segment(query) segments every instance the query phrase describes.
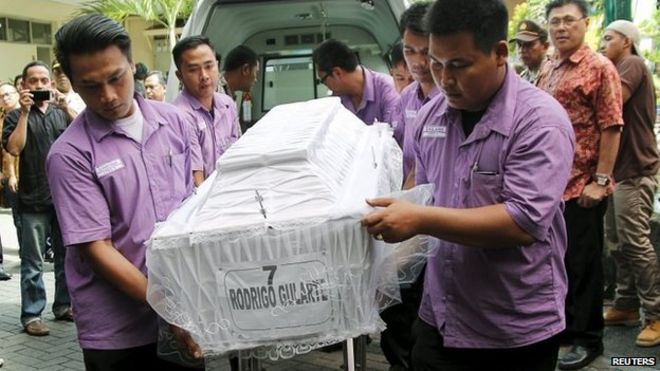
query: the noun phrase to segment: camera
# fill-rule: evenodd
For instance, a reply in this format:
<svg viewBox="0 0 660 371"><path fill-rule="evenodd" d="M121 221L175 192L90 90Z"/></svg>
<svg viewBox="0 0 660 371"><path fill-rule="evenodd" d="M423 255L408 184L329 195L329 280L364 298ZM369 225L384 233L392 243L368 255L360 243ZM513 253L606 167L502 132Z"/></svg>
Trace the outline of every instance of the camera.
<svg viewBox="0 0 660 371"><path fill-rule="evenodd" d="M35 102L38 101L48 101L52 99L52 94L50 90L32 90L31 89L30 94L32 94L32 98Z"/></svg>

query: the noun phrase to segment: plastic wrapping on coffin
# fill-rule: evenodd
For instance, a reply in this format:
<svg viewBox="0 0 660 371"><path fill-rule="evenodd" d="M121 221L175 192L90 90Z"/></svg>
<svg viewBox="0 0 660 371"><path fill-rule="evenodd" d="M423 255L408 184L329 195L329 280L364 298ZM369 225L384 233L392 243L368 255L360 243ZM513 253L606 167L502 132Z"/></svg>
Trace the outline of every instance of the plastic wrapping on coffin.
<svg viewBox="0 0 660 371"><path fill-rule="evenodd" d="M272 358L283 357L361 334L381 331L384 326L378 314L382 304L398 298L397 265L386 263L394 248L371 238L358 221L372 210L363 200L396 192L401 184L401 153L387 124L367 126L341 106L338 97L279 106L270 111L219 159L216 171L193 196L156 228L147 253L149 276L148 301L166 321L188 330L206 354L221 354L234 350L253 349Z"/></svg>

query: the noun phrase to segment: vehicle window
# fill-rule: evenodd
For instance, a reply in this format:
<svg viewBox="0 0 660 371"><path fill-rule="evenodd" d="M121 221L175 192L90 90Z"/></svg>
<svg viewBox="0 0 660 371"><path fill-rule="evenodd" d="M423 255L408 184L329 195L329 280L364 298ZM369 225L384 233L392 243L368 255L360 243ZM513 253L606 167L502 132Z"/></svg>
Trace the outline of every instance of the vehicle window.
<svg viewBox="0 0 660 371"><path fill-rule="evenodd" d="M315 73L311 54L306 56L284 57L265 58L264 78L263 89L262 111L267 111L280 104L310 100L315 98Z"/></svg>

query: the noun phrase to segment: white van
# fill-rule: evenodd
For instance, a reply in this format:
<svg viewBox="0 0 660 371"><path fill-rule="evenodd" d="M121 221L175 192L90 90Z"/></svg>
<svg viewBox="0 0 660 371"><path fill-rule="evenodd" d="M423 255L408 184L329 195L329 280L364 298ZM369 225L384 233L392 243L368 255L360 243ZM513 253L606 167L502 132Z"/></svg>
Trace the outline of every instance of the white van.
<svg viewBox="0 0 660 371"><path fill-rule="evenodd" d="M400 38L398 21L406 6L407 0L199 0L183 31L182 37L201 34L207 36L221 55L225 56L234 47L242 44L251 48L259 55L261 67L257 82L252 91L252 119L254 123L273 107L280 104L307 100L329 95L328 89L317 81L312 58L312 50L325 39L331 38L343 41L355 50L361 63L374 70L387 73L389 69L388 54L391 48ZM172 62L168 84L168 101L177 94L179 85L174 72L175 67Z"/></svg>

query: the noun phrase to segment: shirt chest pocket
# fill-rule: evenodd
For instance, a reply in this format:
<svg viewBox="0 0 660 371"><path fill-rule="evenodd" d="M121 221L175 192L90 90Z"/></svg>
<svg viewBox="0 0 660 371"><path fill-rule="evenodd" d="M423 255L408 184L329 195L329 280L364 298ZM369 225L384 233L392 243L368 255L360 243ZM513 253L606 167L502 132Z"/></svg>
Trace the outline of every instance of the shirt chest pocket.
<svg viewBox="0 0 660 371"><path fill-rule="evenodd" d="M158 158L156 166L160 169L153 175L156 179L157 187L162 187L163 191L159 197L165 201L173 201L177 203L185 198L186 194L186 152L182 153L169 153Z"/></svg>
<svg viewBox="0 0 660 371"><path fill-rule="evenodd" d="M502 183L503 177L501 173L496 173L488 171L481 171L477 170L471 172L468 190L466 194L467 199L465 203L469 208L478 207L496 204L501 202L502 198Z"/></svg>
<svg viewBox="0 0 660 371"><path fill-rule="evenodd" d="M475 143L476 149L468 177L468 184L465 203L468 207L478 207L500 203L502 201L503 177L501 164L501 160L503 142L503 138L498 135L492 134L482 142Z"/></svg>

